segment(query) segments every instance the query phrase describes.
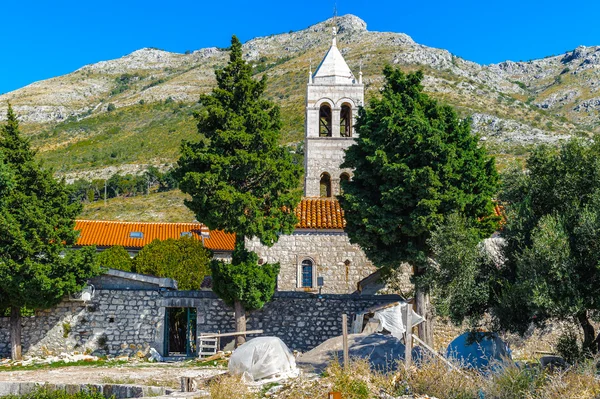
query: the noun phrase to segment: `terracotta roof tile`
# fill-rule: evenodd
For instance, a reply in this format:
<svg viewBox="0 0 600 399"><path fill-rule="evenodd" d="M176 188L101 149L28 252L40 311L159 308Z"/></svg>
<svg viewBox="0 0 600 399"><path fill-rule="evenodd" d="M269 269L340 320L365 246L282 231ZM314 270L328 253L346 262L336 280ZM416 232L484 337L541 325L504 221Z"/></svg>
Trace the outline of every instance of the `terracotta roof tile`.
<svg viewBox="0 0 600 399"><path fill-rule="evenodd" d="M338 201L332 198L312 198L303 198L296 209L296 215L299 221L295 228L308 229L342 229L346 226L346 222L344 218L344 213Z"/></svg>
<svg viewBox="0 0 600 399"><path fill-rule="evenodd" d="M196 239L201 239L201 230L208 232L207 228L199 223L160 223L138 222L104 221L84 220L77 220L75 229L81 231L76 245L80 246L93 245L104 247L119 245L128 248L141 248L156 239L165 240L169 238L179 239L183 233L188 233ZM205 247L214 250L233 251L235 244L235 235L215 230L209 232L209 237L204 240ZM142 233L142 238L131 237L132 232Z"/></svg>

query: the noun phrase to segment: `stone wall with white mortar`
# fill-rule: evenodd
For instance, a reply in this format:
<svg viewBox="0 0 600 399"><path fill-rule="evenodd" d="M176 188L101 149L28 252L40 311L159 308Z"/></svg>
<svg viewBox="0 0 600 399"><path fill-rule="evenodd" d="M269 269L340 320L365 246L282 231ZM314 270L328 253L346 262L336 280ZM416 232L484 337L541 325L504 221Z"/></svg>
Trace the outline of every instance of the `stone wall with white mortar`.
<svg viewBox="0 0 600 399"><path fill-rule="evenodd" d="M263 245L256 239L246 240L246 248L257 253L259 257L266 263L280 263L280 271L277 284L277 291L286 291L305 290L301 285L302 278L300 266L303 260L308 259L312 260L315 267L313 271L315 283L317 277L324 277L323 293L349 294L356 291L358 282L375 271L376 269L358 245L351 244L347 235L342 231L329 231L323 230L311 231L298 229L293 234L280 236L279 241L270 248ZM316 283L312 290L317 291ZM347 266L346 261L350 262Z"/></svg>
<svg viewBox="0 0 600 399"><path fill-rule="evenodd" d="M22 335L23 353L27 355L46 356L75 351L86 353L117 355L128 355L145 354L151 346L163 353L165 311L167 307L192 307L197 309L197 332L235 332L234 312L211 291L112 290L97 290L93 298L88 302L65 300L53 308L37 312L34 317L22 317ZM398 301L400 297L393 295L370 296L350 295L319 295L301 292L283 293L279 292L263 309L249 313L247 321L248 329L264 329L264 335L281 337L292 349L309 350L327 339L341 334L341 313L347 313L351 321L354 314L377 305ZM3 316L0 320L0 356L10 356L10 332L9 318ZM223 339L222 346L228 342Z"/></svg>
<svg viewBox="0 0 600 399"><path fill-rule="evenodd" d="M65 300L53 308L36 312L34 316L22 318L22 337L23 353L42 356L76 351L86 353L134 354L139 351L146 352L152 344L162 342L164 309L159 306L161 292L146 290L97 290L92 300L88 302ZM9 318L0 318L0 355L7 356L10 350Z"/></svg>

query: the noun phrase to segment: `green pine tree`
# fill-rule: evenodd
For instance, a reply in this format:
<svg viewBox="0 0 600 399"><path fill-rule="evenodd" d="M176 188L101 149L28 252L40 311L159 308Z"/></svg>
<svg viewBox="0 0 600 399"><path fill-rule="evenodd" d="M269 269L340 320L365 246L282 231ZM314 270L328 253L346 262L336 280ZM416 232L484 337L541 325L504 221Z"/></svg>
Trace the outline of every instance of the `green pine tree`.
<svg viewBox="0 0 600 399"><path fill-rule="evenodd" d="M386 80L381 97L373 100L366 108L360 109L356 125L359 136L355 144L348 149L343 167L355 169L352 181L342 182L343 193L340 199L347 221L346 231L352 242L360 245L377 267L397 267L403 260L412 264L418 278L430 263L431 251L427 241L433 229L450 213L459 212L472 219L482 237L491 234L497 226L498 218L493 217L492 197L496 194L498 179L494 161L478 143L478 137L470 132L469 120L460 120L450 106L440 104L424 93L421 83L423 75L420 71L406 75L401 70L386 66L383 72ZM431 319L426 288L417 277L417 310ZM432 340L431 325L424 323L418 332L429 344Z"/></svg>
<svg viewBox="0 0 600 399"><path fill-rule="evenodd" d="M77 251L64 251L76 241L77 233L74 229L74 219L81 209L81 204L69 202L69 191L63 181L55 181L50 170L44 170L35 158L28 141L20 136L17 118L9 104L6 124L0 128L0 236L0 308L11 309L11 346L13 359L21 359L21 308L26 307L31 309L48 308L58 303L66 295L81 290L87 280L98 273L94 247Z"/></svg>
<svg viewBox="0 0 600 399"><path fill-rule="evenodd" d="M280 146L280 109L265 98L266 76L259 81L252 79L252 68L242 58L242 44L233 35L229 63L221 70L216 71L217 86L211 94L201 96L200 102L204 107L197 116L199 133L203 136L197 143L184 142L177 172L181 190L193 197L185 204L195 213L197 218L211 229L217 229L236 234L237 250L243 252L244 238L257 237L264 245L273 245L281 234L290 234L297 222L294 211L300 199L299 180L302 172L301 167L295 164L287 148ZM232 264L221 264L217 261L212 265L215 291L228 303L233 303L236 311L236 327L238 331L245 331L245 312L257 306L244 299L262 296L266 301L272 296L278 265L261 265L265 269L274 269L259 275L254 275L252 267L240 268L241 259L256 261L251 255L236 256ZM236 272L222 272L228 268L239 268ZM245 282L257 280L262 282L250 285ZM244 341L240 336L238 344Z"/></svg>

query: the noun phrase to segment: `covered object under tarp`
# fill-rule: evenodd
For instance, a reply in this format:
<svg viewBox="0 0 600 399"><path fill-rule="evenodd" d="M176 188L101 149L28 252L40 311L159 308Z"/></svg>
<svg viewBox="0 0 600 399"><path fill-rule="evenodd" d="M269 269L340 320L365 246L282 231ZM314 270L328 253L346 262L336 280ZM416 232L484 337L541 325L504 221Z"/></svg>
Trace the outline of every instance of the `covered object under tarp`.
<svg viewBox="0 0 600 399"><path fill-rule="evenodd" d="M495 333L481 332L465 332L453 340L449 345L446 352L446 357L454 359L463 367L480 370L484 370L511 359L511 352L507 344Z"/></svg>
<svg viewBox="0 0 600 399"><path fill-rule="evenodd" d="M231 356L229 363L229 372L234 375L244 375L244 377L252 381L279 376L281 377L294 375L297 371L295 360L293 354L284 342L280 339L276 337L259 337L250 340L236 349Z"/></svg>
<svg viewBox="0 0 600 399"><path fill-rule="evenodd" d="M372 369L380 371L392 371L397 369L398 362L404 360L405 350L404 344L397 338L389 334L382 334L377 333L369 335L359 334L351 334L348 336L349 358L356 358L365 359L369 362ZM332 361L337 360L343 363L343 338L340 336L329 339L310 351L303 354L297 359L299 367L313 371L319 372L324 370ZM413 361L418 361L422 356L422 350L418 347L414 347L412 353Z"/></svg>

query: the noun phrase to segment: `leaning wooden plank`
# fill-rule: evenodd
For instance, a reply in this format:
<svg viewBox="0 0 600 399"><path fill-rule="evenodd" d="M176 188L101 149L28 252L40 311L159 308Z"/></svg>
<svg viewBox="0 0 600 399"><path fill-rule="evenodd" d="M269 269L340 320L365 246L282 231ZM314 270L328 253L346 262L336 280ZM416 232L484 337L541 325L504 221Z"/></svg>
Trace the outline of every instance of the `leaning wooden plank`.
<svg viewBox="0 0 600 399"><path fill-rule="evenodd" d="M225 353L223 352L219 352L215 354L206 358L203 358L202 361L204 362L208 362L218 360L223 358L224 356L225 358Z"/></svg>
<svg viewBox="0 0 600 399"><path fill-rule="evenodd" d="M265 331L263 330L248 330L250 331L240 332L233 332L229 333L213 334L202 335L198 338L203 339L209 338L224 337L233 336L244 335L257 334L261 334Z"/></svg>
<svg viewBox="0 0 600 399"><path fill-rule="evenodd" d="M413 339L420 343L421 345L444 362L445 363L452 369L457 371L466 376L470 378L470 376L469 376L450 362L436 351L420 339L416 335L412 334Z"/></svg>

